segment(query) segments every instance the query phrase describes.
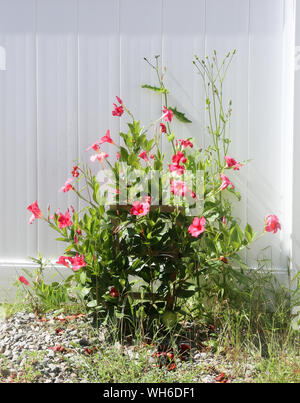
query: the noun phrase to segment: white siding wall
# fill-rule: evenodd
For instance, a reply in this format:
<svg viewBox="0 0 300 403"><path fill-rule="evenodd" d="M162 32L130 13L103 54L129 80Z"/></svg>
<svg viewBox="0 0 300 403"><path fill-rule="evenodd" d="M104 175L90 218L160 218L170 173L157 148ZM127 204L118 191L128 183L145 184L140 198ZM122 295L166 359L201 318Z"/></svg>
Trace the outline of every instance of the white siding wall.
<svg viewBox="0 0 300 403"><path fill-rule="evenodd" d="M267 236L253 248L248 258L253 265L260 249L269 245L273 248L264 253L273 258L273 266L283 273L287 273L287 260L290 250L292 211L291 189L292 165L292 102L290 90L293 84L292 67L294 32L294 0L35 0L0 0L0 47L6 51L6 69L0 71L0 285L13 269L38 251L47 256L56 258L60 249L52 240L55 235L42 223L28 224L27 206L37 199L41 208L45 210L50 202L52 211L77 202L69 194L64 195L57 192L69 175L75 158L84 157L84 149L109 128L115 140L120 127L124 127L126 121L111 117L111 108L115 95L121 96L145 125L160 114L162 102L157 95L138 88L143 83L154 83L155 78L143 59L161 55L163 63L168 68L167 83L171 91L170 103L175 104L193 120L193 125L174 124L178 137L196 136L200 144L205 145L209 140L202 135L205 125L204 100L201 81L193 69L192 60L194 54L202 56L216 50L220 56L235 48L238 52L230 70L226 87L226 96L233 99L232 144L231 153L237 160L252 159L251 163L233 178L243 194L243 203L237 210L243 222L249 221L257 231L261 230L265 214L276 213L281 220L283 229L280 234ZM168 152L167 144L163 141L164 152Z"/></svg>

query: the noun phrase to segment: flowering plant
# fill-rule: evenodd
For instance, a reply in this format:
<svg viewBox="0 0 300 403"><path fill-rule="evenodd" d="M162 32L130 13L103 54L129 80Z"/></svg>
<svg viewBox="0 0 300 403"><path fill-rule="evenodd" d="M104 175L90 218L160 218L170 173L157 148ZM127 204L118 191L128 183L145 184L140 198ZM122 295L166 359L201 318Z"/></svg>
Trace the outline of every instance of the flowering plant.
<svg viewBox="0 0 300 403"><path fill-rule="evenodd" d="M58 240L67 243L65 254L59 257L57 263L72 270L88 307L95 309L102 315L111 314L156 318L161 317L165 324L176 322L178 312L182 312L182 302L199 291L201 277L211 275L215 272L221 273L225 282L232 278L238 281L243 281L241 270L245 265L239 253L266 232L275 232L281 227L276 215L268 215L261 235L257 235L248 223L243 230L234 216L227 194L231 193L240 200L240 196L230 178L230 171L243 169L245 162L238 162L228 154L230 142L229 125L232 111L230 102L227 108L223 104L223 84L228 67L235 52L231 52L219 65L216 53L202 61L195 57L194 64L203 80L209 125L208 130L213 143L204 150L199 149L193 139L176 139L172 129L172 123L175 118L186 124L192 123L184 114L168 104L168 91L164 83L165 69L161 75L158 56L153 63L146 60L158 77L158 86L145 85L141 87L155 92L164 98L164 104L160 117L145 129L135 118L123 100L118 97L113 105L112 115L118 118L126 114L130 119L127 132L118 133L124 142L119 147L108 129L104 136L85 150L92 153L89 160L102 169L95 175L89 166L79 164L73 167L72 175L61 188L62 192L74 191L83 202L84 208L77 212L71 207L64 213L58 211L51 216L49 207L47 216L43 215L36 202L27 208L32 213L30 224L36 219L43 219L60 234ZM166 136L173 152L171 161L166 161L160 149L161 136ZM116 152L113 163L105 150L105 143L116 145ZM79 189L79 181L84 182L83 188Z"/></svg>

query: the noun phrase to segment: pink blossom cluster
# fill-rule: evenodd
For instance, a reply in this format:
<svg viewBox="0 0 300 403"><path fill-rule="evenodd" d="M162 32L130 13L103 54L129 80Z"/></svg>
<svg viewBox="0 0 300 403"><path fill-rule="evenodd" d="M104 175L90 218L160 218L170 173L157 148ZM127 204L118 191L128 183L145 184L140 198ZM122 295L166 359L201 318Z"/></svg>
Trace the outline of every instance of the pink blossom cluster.
<svg viewBox="0 0 300 403"><path fill-rule="evenodd" d="M74 257L72 257L60 256L58 261L56 263L64 266L70 268L70 264L72 266L72 270L75 271L77 271L83 267L87 266L86 265L86 263L84 259L84 255L75 254L77 255Z"/></svg>
<svg viewBox="0 0 300 403"><path fill-rule="evenodd" d="M189 147L193 149L193 143L188 139L185 140L181 139L175 142L176 148L176 152L172 157L172 164L169 164L169 171L183 176L186 166L187 158L185 154L185 149ZM105 143L115 144L110 135L110 130L107 130L106 134L99 140L86 149L86 151L93 150L97 153L90 157L90 161L94 163L97 159L101 164L109 155L100 149L101 145ZM71 267L73 271L77 271L86 266L84 255L75 254L77 255L72 257L60 256L57 263L70 268ZM151 196L144 196L142 200L133 202L130 212L131 215L141 217L149 213L151 205ZM195 193L189 189L184 181L172 178L170 182L171 186L171 193L182 197L188 195L195 199L196 197ZM195 217L188 228L188 233L193 237L197 238L205 232L206 219L203 217ZM282 228L281 227L278 217L275 215L268 215L265 219L264 231L275 233ZM64 214L57 210L57 221L59 229L69 228L73 226L69 209ZM72 178L68 178L65 183L59 190L65 193L71 190L75 190L72 183L80 174L80 170L78 166L74 166L72 172ZM45 219L38 205L37 200L27 208L32 214L29 220L30 225L37 219ZM238 172L243 165L231 157L225 156L224 158L226 162L225 169L232 169ZM118 104L113 104L112 116L121 117L126 109L121 99L116 97ZM225 174L221 171L220 176L221 183L220 192L230 187L235 190L235 186ZM162 111L163 113L162 118L167 124L173 120L173 111L164 106ZM146 162L149 162L148 153L144 150L138 156ZM78 243L78 236L82 234L81 229L77 227L73 242ZM118 297L118 291L113 287L110 288L110 296L114 297ZM161 133L167 133L167 127L164 123L160 123L160 129ZM22 275L19 279L25 286L30 284ZM48 213L48 221L55 218ZM226 226L226 217L223 217L222 222ZM154 160L155 156L152 153L149 157ZM120 158L120 153L117 153L117 158ZM71 206L73 214L75 211ZM119 193L118 188L115 193Z"/></svg>

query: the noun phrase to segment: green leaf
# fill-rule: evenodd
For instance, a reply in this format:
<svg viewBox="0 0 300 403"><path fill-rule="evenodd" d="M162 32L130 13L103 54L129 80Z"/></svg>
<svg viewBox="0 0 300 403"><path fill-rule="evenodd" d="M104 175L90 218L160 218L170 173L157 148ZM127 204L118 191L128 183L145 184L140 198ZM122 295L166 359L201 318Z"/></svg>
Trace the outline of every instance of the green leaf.
<svg viewBox="0 0 300 403"><path fill-rule="evenodd" d="M255 234L252 228L248 223L245 228L245 236L249 244L252 241L255 235Z"/></svg>
<svg viewBox="0 0 300 403"><path fill-rule="evenodd" d="M80 293L83 298L87 296L89 293L91 289L86 287L84 287L80 292Z"/></svg>
<svg viewBox="0 0 300 403"><path fill-rule="evenodd" d="M97 306L97 301L95 300L91 300L93 301L88 302L87 307L88 307L92 308Z"/></svg>
<svg viewBox="0 0 300 403"><path fill-rule="evenodd" d="M172 110L176 118L180 121L184 123L192 123L192 121L187 118L183 112L178 111L176 107L172 108L174 107L169 107L170 110Z"/></svg>
<svg viewBox="0 0 300 403"><path fill-rule="evenodd" d="M80 282L84 285L86 282L86 272L82 272L80 275Z"/></svg>
<svg viewBox="0 0 300 403"><path fill-rule="evenodd" d="M170 141L174 140L175 136L174 133L171 133L171 134L167 136L168 141Z"/></svg>
<svg viewBox="0 0 300 403"><path fill-rule="evenodd" d="M121 159L126 162L128 161L128 153L126 149L124 147L120 147Z"/></svg>
<svg viewBox="0 0 300 403"><path fill-rule="evenodd" d="M149 89L156 92L166 94L168 93L168 90L165 88L153 86L145 84L145 85L140 86L143 88Z"/></svg>

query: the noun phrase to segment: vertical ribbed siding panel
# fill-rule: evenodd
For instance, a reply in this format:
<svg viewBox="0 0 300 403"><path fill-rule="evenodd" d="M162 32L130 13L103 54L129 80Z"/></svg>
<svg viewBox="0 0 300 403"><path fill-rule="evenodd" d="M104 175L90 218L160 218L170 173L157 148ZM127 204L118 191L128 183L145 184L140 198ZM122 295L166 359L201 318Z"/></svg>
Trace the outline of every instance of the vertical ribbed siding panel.
<svg viewBox="0 0 300 403"><path fill-rule="evenodd" d="M141 85L146 84L157 85L155 74L153 70L144 60L145 57L155 62L154 56L161 55L161 22L162 0L153 0L150 2L146 0L122 0L120 3L120 64L121 96L128 107L134 115L136 120L140 120L143 126L147 127L151 121L158 119L161 115L161 99L159 95L153 93L149 90L141 89ZM128 131L128 127L124 124L126 119L122 119L121 127L123 131Z"/></svg>
<svg viewBox="0 0 300 403"><path fill-rule="evenodd" d="M38 193L40 206L45 211L49 202L52 212L60 208L63 213L71 204L76 208L76 200L72 193L60 193L59 190L71 174L73 162L78 153L77 100L78 89L77 84L77 11L77 0L54 0L50 2L46 0L39 0L37 12L37 88L38 110ZM56 233L49 229L45 223L39 222L39 249L43 255L56 257L62 250L64 245L55 242Z"/></svg>
<svg viewBox="0 0 300 403"><path fill-rule="evenodd" d="M207 1L206 12L206 54L211 55L216 49L219 65L227 54L235 49L237 51L228 70L224 84L223 93L223 107L226 112L228 109L229 101L232 100L232 115L230 125L227 127L231 142L228 155L241 162L248 159L248 96L249 90L248 85L249 63L249 18L250 0L212 0ZM232 202L234 207L234 214L239 217L243 226L245 226L247 219L247 178L248 166L244 166L241 170L236 172L232 170L226 173L241 194L242 198L241 202L237 201L236 197L227 195ZM242 258L246 258L245 251Z"/></svg>
<svg viewBox="0 0 300 403"><path fill-rule="evenodd" d="M120 85L119 78L120 74L119 61L119 1L117 0L106 2L94 0L80 0L79 3L79 74L78 78L79 92L79 131L80 155L86 162L95 151L85 152L86 148L105 135L106 131L110 128L111 136L116 143L119 144L119 118L112 117L112 104L117 102L115 96L119 94L119 89ZM111 161L114 161L117 150L115 146L107 143L103 145L103 150L108 153ZM95 171L101 166L97 160L92 166Z"/></svg>
<svg viewBox="0 0 300 403"><path fill-rule="evenodd" d="M254 226L255 231L260 233L263 228L264 217L269 214L276 214L280 218L282 214L282 201L285 197L280 185L280 179L284 164L282 157L281 139L284 135L281 124L283 117L283 112L281 107L282 97L282 82L284 78L282 72L283 44L283 29L284 23L283 0L251 0L250 13L250 44L249 85L249 146L248 157L252 159L248 171L248 219ZM273 267L278 267L280 263L280 234L275 235L269 234L252 246L249 263L257 267L256 257L271 259ZM263 247L268 249L262 251Z"/></svg>
<svg viewBox="0 0 300 403"><path fill-rule="evenodd" d="M205 126L205 97L201 77L197 75L197 71L192 62L195 54L202 58L205 52L205 0L193 0L189 1L189 7L182 7L182 2L179 0L165 0L163 3L163 64L167 67L166 80L166 85L170 89L169 104L172 106L185 113L187 118L191 120L193 124L186 124L179 122L175 117L171 127L177 139L181 139L191 137L195 137L199 146L203 146L205 142L204 136ZM163 150L166 154L166 158L170 160L173 151L167 139L163 137Z"/></svg>
<svg viewBox="0 0 300 403"><path fill-rule="evenodd" d="M35 71L35 0L30 1L13 0L9 2L0 0L0 43L6 50L6 71L0 71L0 219L0 259L13 261L26 258L30 255L36 255L37 227L29 226L28 221L30 214L26 211L26 207L37 198L36 179L36 124Z"/></svg>

